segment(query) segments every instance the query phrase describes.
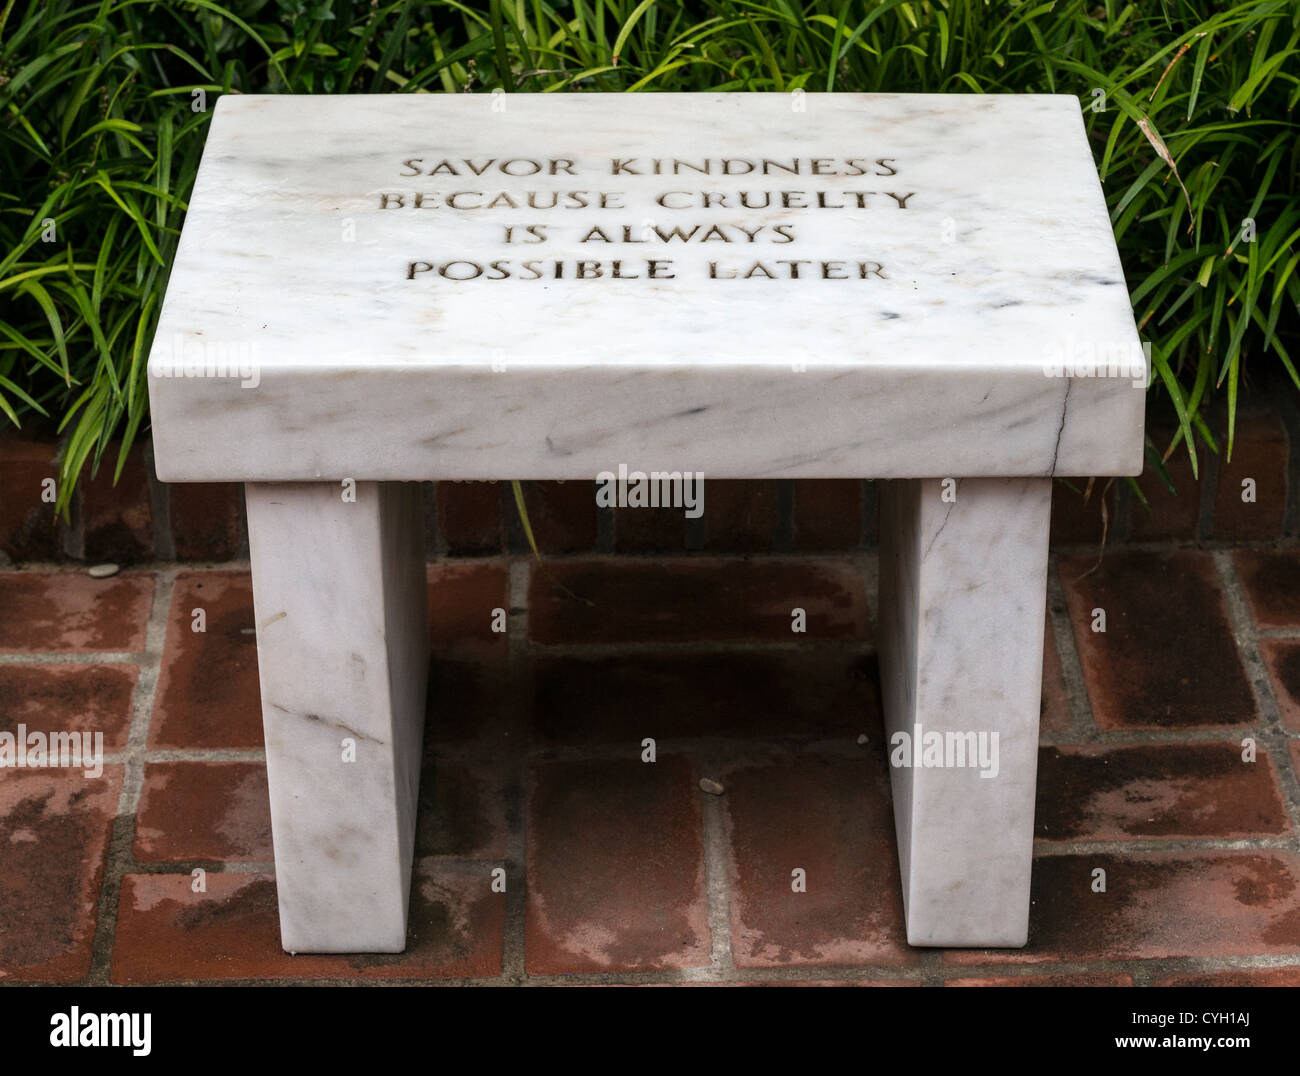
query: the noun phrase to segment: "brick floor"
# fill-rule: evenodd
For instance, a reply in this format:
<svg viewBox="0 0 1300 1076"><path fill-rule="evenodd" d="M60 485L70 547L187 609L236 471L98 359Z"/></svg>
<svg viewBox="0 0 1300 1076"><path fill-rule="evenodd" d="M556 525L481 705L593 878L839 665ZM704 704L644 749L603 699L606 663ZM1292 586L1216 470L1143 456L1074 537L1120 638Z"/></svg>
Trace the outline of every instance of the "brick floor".
<svg viewBox="0 0 1300 1076"><path fill-rule="evenodd" d="M732 887L732 950L738 967L897 965L915 963L919 954L905 946L901 894L888 789L889 774L878 753L863 752L856 758L783 758L760 765L743 765L720 774L724 788Z"/></svg>
<svg viewBox="0 0 1300 1076"><path fill-rule="evenodd" d="M59 731L103 733L103 750L116 753L126 747L132 711L132 702L139 675L138 666L123 663L86 665L0 664L0 700L4 700L0 716L0 731L16 732L18 724L23 724L28 730L49 733Z"/></svg>
<svg viewBox="0 0 1300 1076"><path fill-rule="evenodd" d="M1187 957L1218 958L1297 953L1300 949L1300 857L1293 852L1222 851L1168 852L1041 856L1035 859L1029 943L1023 950L946 950L943 961L954 965L1005 964ZM1104 882L1104 892L1093 888Z"/></svg>
<svg viewBox="0 0 1300 1076"><path fill-rule="evenodd" d="M694 769L684 758L660 757L652 763L635 759L544 762L537 767L529 806L528 901L525 939L528 972L559 974L579 972L678 969L708 965L711 959L702 846L701 813Z"/></svg>
<svg viewBox="0 0 1300 1076"><path fill-rule="evenodd" d="M1071 727L1072 717L1069 697L1050 616L1045 623L1044 657L1042 680L1042 706L1040 714L1040 730L1047 734L1066 734Z"/></svg>
<svg viewBox="0 0 1300 1076"><path fill-rule="evenodd" d="M699 651L628 656L540 656L536 659L533 699L533 732L540 742L559 745L614 743L636 744L646 735L663 742L715 736L851 737L880 734L878 672L874 655L852 649L841 653L815 650L772 654L704 649Z"/></svg>
<svg viewBox="0 0 1300 1076"><path fill-rule="evenodd" d="M1185 540L1196 535L1203 492L1201 484L1194 475L1186 443L1181 441L1164 466L1175 489L1172 493L1149 461L1137 481L1147 505L1134 498L1129 513L1129 538L1136 540ZM1176 432L1177 425L1149 424L1146 432L1162 455ZM1198 464L1203 474L1208 453L1204 447L1198 446Z"/></svg>
<svg viewBox="0 0 1300 1076"><path fill-rule="evenodd" d="M152 574L129 571L107 579L93 579L83 572L51 573L0 573L0 653L84 653L100 651L138 651L144 648L146 622L149 617L154 584Z"/></svg>
<svg viewBox="0 0 1300 1076"><path fill-rule="evenodd" d="M136 814L134 855L137 861L268 861L273 858L270 815L265 765L259 762L172 761L145 763L143 791Z"/></svg>
<svg viewBox="0 0 1300 1076"><path fill-rule="evenodd" d="M472 867L449 869L444 865L435 872L422 865L413 880L408 946L403 954L315 955L292 956L280 950L274 879L270 874L208 873L201 893L189 874L128 874L123 880L111 977L115 983L137 983L241 979L308 979L481 978L500 974L504 900L491 892L489 872Z"/></svg>
<svg viewBox="0 0 1300 1076"><path fill-rule="evenodd" d="M1050 530L1051 543L1055 546L1078 545L1093 547L1099 546L1105 534L1113 530L1116 524L1116 484L1107 484L1104 479L1098 479L1088 494L1086 480L1074 480L1069 488L1062 481L1053 482ZM1107 515L1103 518L1103 501Z"/></svg>
<svg viewBox="0 0 1300 1076"><path fill-rule="evenodd" d="M594 482L570 481L566 482L529 482L524 484L524 501L539 550L545 554L581 552L592 549L596 543L598 526ZM520 526L519 550L524 552L526 539Z"/></svg>
<svg viewBox="0 0 1300 1076"><path fill-rule="evenodd" d="M1300 550L1290 549L1274 551L1241 550L1233 554L1237 571L1258 627L1266 629L1300 627Z"/></svg>
<svg viewBox="0 0 1300 1076"><path fill-rule="evenodd" d="M0 553L19 560L43 560L57 545L61 535L54 504L58 466L55 461L58 445L45 440L31 440L10 434L0 439L0 470L4 475L4 497L0 499Z"/></svg>
<svg viewBox="0 0 1300 1076"><path fill-rule="evenodd" d="M1235 443L1232 458L1221 457L1214 509L1215 538L1231 540L1269 539L1282 533L1287 503L1287 472L1289 441L1284 425L1275 414L1246 407L1238 410ZM1223 418L1218 424L1221 431L1221 444L1227 445L1227 422Z"/></svg>
<svg viewBox="0 0 1300 1076"><path fill-rule="evenodd" d="M440 506L478 556L429 566L432 653L409 947L402 955L288 956L279 945L248 569L209 571L156 563L100 581L74 569L0 572L0 728L103 732L107 759L102 778L59 770L0 771L0 980L46 982L363 981L1017 986L1300 985L1300 608L1288 587L1300 574L1298 549L1112 549L1095 572L1090 549L1054 562L1056 612L1049 610L1045 654L1031 942L1021 951L915 950L905 943L872 621L875 556L857 551L859 528L793 536L837 551L821 556L694 556L649 560L503 554L500 486L442 484ZM799 482L795 498L862 504L859 486ZM728 540L742 546L750 523L736 516ZM539 483L531 496L562 499L567 491ZM562 549L571 540L557 521L547 542ZM1097 607L1107 610L1107 632L1091 631ZM804 609L806 632L791 632L793 609ZM702 776L722 783L720 796L700 790ZM506 893L492 890L496 870L505 869Z"/></svg>
<svg viewBox="0 0 1300 1076"><path fill-rule="evenodd" d="M150 737L150 746L177 748L258 748L263 744L251 579L247 572L223 571L215 572L181 572L175 579Z"/></svg>
<svg viewBox="0 0 1300 1076"><path fill-rule="evenodd" d="M512 711L505 655L458 655L446 652L435 652L430 663L425 744L432 753L441 745L463 748L478 744L484 751L505 749L510 740Z"/></svg>
<svg viewBox="0 0 1300 1076"><path fill-rule="evenodd" d="M486 560L433 563L428 569L430 639L432 644L426 728L427 766L442 747L475 748L486 757L509 747L511 708L510 686L508 682L508 631L510 603L507 562Z"/></svg>
<svg viewBox="0 0 1300 1076"><path fill-rule="evenodd" d="M705 531L704 545L710 552L731 553L760 553L770 550L779 514L776 483L770 480L762 482L715 480L709 482L708 511L703 515Z"/></svg>
<svg viewBox="0 0 1300 1076"><path fill-rule="evenodd" d="M1030 974L1010 976L957 977L946 980L944 985L953 987L1054 986L1128 987L1135 985L1132 976L1124 973L1101 973L1061 974Z"/></svg>
<svg viewBox="0 0 1300 1076"><path fill-rule="evenodd" d="M468 761L435 757L426 759L422 774L415 846L417 856L445 856L496 860L505 858L508 840L505 779L501 767L492 761Z"/></svg>
<svg viewBox="0 0 1300 1076"><path fill-rule="evenodd" d="M614 543L618 553L679 555L685 551L687 539L687 522L681 509L668 507L632 508L612 508Z"/></svg>
<svg viewBox="0 0 1300 1076"><path fill-rule="evenodd" d="M840 639L866 639L870 634L864 576L850 563L815 560L695 560L675 562L657 559L630 562L612 573L605 561L563 562L533 573L529 602L532 639L541 643L592 643L736 641L775 642ZM795 610L803 610L803 631L794 630L799 621Z"/></svg>
<svg viewBox="0 0 1300 1076"><path fill-rule="evenodd" d="M145 459L141 453L129 452L120 474L115 476L120 446L115 443L110 445L97 470L87 474L81 484L85 555L87 559L132 564L152 556L155 527Z"/></svg>
<svg viewBox="0 0 1300 1076"><path fill-rule="evenodd" d="M490 648L503 648L507 633L494 629L498 610L509 610L507 566L503 563L470 561L428 565L430 639L438 652L480 644Z"/></svg>
<svg viewBox="0 0 1300 1076"><path fill-rule="evenodd" d="M1194 987L1209 986L1229 986L1300 987L1300 964L1290 966L1253 968L1229 971L1178 975L1156 981L1153 985Z"/></svg>
<svg viewBox="0 0 1300 1076"><path fill-rule="evenodd" d="M246 544L246 529L241 488L237 483L177 483L166 486L169 509L169 521L177 558L181 560L220 560L235 557Z"/></svg>
<svg viewBox="0 0 1300 1076"><path fill-rule="evenodd" d="M0 934L0 981L73 982L84 979L90 971L102 875L122 780L121 767L106 766L100 778L89 777L77 771L5 770L0 785L0 903L6 920Z"/></svg>
<svg viewBox="0 0 1300 1076"><path fill-rule="evenodd" d="M1118 840L1134 838L1203 837L1232 838L1284 834L1291 829L1274 769L1265 751L1247 763L1239 743L1215 743L1047 747L1040 749L1036 836L1045 840Z"/></svg>
<svg viewBox="0 0 1300 1076"><path fill-rule="evenodd" d="M498 483L482 482L439 482L436 487L435 498L438 523L453 556L499 554L503 550L502 492Z"/></svg>
<svg viewBox="0 0 1300 1076"><path fill-rule="evenodd" d="M862 519L863 483L850 479L801 479L793 482L793 543L796 549L805 552L828 550L853 550L863 540Z"/></svg>
<svg viewBox="0 0 1300 1076"><path fill-rule="evenodd" d="M1259 644L1261 656L1267 669L1283 722L1288 728L1300 732L1300 640L1264 639Z"/></svg>
<svg viewBox="0 0 1300 1076"><path fill-rule="evenodd" d="M1177 728L1250 724L1256 718L1254 698L1234 638L1226 603L1211 554L1199 552L1158 553L1127 551L1109 553L1098 567L1095 558L1063 558L1060 569L1094 718L1101 729Z"/></svg>

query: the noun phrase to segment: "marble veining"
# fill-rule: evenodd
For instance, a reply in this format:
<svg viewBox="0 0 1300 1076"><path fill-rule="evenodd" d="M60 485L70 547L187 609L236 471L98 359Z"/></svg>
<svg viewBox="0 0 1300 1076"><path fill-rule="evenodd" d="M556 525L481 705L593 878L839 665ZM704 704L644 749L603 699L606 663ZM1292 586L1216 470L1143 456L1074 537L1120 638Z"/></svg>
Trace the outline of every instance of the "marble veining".
<svg viewBox="0 0 1300 1076"><path fill-rule="evenodd" d="M1112 233L1075 97L1060 95L525 95L225 96L218 102L153 347L149 379L159 472L166 481L589 477L622 460L731 477L1127 474L1140 470L1145 369L1136 377L1046 376L1052 356L1135 355L1139 345ZM246 363L253 376L185 376L223 370L222 358ZM574 279L580 262L598 265L600 278ZM504 196L519 207L480 208ZM564 208L575 191L590 204Z"/></svg>
<svg viewBox="0 0 1300 1076"><path fill-rule="evenodd" d="M428 655L425 573L418 485L357 483L355 502L344 501L337 485L289 483L246 487L260 680L282 944L290 952L400 952L405 946Z"/></svg>
<svg viewBox="0 0 1300 1076"><path fill-rule="evenodd" d="M909 943L927 946L1023 946L1027 940L1047 571L1047 536L1051 499L1051 480L1028 479L963 479L946 488L941 480L887 482L881 490L880 658L895 819ZM961 737L987 735L996 744L995 768L899 765L893 744L898 736L918 730Z"/></svg>

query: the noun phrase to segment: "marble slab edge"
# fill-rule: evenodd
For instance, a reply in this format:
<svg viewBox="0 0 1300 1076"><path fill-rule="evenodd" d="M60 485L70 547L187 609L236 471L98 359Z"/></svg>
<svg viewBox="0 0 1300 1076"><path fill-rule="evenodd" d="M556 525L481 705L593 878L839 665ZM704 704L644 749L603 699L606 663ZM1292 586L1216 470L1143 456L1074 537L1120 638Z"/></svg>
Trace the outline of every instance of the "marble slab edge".
<svg viewBox="0 0 1300 1076"><path fill-rule="evenodd" d="M703 472L705 478L884 478L1136 475L1142 471L1145 388L1126 377L1065 378L1000 369L818 365L799 371L772 365L528 367L495 372L482 364L426 369L387 366L328 371L262 368L255 388L227 378L149 378L158 478L168 482L366 480L592 479L625 463L630 469Z"/></svg>

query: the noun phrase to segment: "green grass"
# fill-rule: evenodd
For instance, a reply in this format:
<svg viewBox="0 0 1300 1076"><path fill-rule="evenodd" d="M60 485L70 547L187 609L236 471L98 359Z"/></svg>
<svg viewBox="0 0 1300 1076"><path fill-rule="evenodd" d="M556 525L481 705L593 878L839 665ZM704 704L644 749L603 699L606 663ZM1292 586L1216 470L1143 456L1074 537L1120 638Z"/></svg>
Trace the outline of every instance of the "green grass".
<svg viewBox="0 0 1300 1076"><path fill-rule="evenodd" d="M0 14L0 406L9 423L50 422L66 435L58 494L65 511L76 476L105 458L119 471L130 443L147 427L146 358L214 99L226 92L431 92L878 91L968 93L1059 92L1080 97L1143 336L1153 344L1153 392L1170 397L1182 425L1172 444L1147 446L1156 469L1178 448L1221 450L1204 417L1210 398L1226 394L1231 452L1238 392L1250 370L1280 369L1300 388L1294 361L1300 293L1300 202L1296 191L1300 146L1294 110L1300 91L1300 6L1292 0L1255 0L1229 7L1209 2L840 2L678 0L458 3L145 2L19 4L8 0Z"/></svg>

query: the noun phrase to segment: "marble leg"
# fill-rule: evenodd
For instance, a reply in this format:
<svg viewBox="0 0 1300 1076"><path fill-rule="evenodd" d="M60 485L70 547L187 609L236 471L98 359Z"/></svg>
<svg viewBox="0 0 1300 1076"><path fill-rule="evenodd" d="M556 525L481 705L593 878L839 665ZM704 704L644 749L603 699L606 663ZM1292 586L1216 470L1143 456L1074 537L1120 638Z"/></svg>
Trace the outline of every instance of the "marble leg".
<svg viewBox="0 0 1300 1076"><path fill-rule="evenodd" d="M246 487L261 691L282 944L290 952L400 952L405 946L428 660L427 596L419 484L357 482L354 501L345 501L340 483L250 483Z"/></svg>
<svg viewBox="0 0 1300 1076"><path fill-rule="evenodd" d="M1020 947L1027 942L1051 488L1048 478L960 479L946 501L944 479L902 480L881 483L880 594L880 657L895 817L909 944L924 946ZM983 739L985 765L970 765L969 756ZM996 777L990 759L996 742ZM936 755L934 732L943 742Z"/></svg>

